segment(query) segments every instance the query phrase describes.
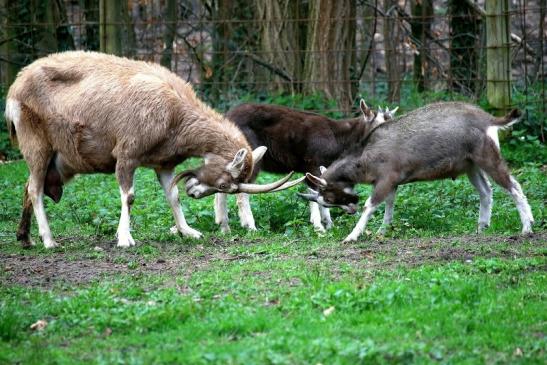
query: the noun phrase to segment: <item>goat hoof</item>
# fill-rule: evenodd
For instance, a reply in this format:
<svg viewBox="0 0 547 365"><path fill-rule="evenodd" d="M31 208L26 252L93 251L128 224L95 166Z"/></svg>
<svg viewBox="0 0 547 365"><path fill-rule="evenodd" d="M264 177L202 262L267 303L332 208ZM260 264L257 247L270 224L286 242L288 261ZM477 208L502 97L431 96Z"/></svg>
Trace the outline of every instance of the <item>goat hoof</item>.
<svg viewBox="0 0 547 365"><path fill-rule="evenodd" d="M180 231L182 235L196 239L199 239L203 237L202 233L190 227L186 227Z"/></svg>
<svg viewBox="0 0 547 365"><path fill-rule="evenodd" d="M133 246L136 244L134 240L131 236L127 236L129 237L122 237L118 239L117 247L121 247L126 248Z"/></svg>
<svg viewBox="0 0 547 365"><path fill-rule="evenodd" d="M359 238L355 236L351 234L347 236L342 242L343 243L347 243L356 242L358 239Z"/></svg>
<svg viewBox="0 0 547 365"><path fill-rule="evenodd" d="M225 234L229 234L231 231L231 230L229 226L230 225L221 225L220 228L221 233Z"/></svg>
<svg viewBox="0 0 547 365"><path fill-rule="evenodd" d="M60 246L56 241L52 240L47 240L43 242L46 249L48 249L55 248ZM32 245L32 240L31 243Z"/></svg>
<svg viewBox="0 0 547 365"><path fill-rule="evenodd" d="M255 225L254 224L252 225L242 225L242 228L246 228L249 231L257 231L257 229Z"/></svg>

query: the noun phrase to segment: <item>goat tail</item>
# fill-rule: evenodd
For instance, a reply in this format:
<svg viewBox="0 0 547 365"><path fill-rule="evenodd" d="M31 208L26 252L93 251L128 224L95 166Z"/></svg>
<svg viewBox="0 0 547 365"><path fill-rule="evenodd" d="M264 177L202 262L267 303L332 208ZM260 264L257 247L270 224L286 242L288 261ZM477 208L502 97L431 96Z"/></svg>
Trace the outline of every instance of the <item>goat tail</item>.
<svg viewBox="0 0 547 365"><path fill-rule="evenodd" d="M513 109L506 115L502 117L496 118L493 119L492 125L502 128L507 128L520 121L520 117L522 116L522 112L521 111L517 109Z"/></svg>
<svg viewBox="0 0 547 365"><path fill-rule="evenodd" d="M5 112L5 117L7 129L9 136L11 142L13 146L17 146L18 144L15 126L15 123L19 123L20 118L21 114L21 110L20 103L17 101L12 99L8 99L6 103Z"/></svg>

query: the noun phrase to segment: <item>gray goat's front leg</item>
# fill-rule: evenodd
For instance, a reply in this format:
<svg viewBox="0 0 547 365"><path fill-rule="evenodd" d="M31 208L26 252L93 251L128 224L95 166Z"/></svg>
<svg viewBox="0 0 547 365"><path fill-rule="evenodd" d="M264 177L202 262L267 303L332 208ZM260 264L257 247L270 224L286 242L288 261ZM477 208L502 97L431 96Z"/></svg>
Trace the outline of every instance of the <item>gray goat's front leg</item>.
<svg viewBox="0 0 547 365"><path fill-rule="evenodd" d="M253 215L250 205L249 196L250 195L243 193L237 195L236 199L239 210L238 211L240 219L240 223L242 227L252 231L256 231L255 221Z"/></svg>
<svg viewBox="0 0 547 365"><path fill-rule="evenodd" d="M332 220L330 214L330 209L326 207L319 205L319 209L321 217L321 221L324 226L327 230L331 228L332 228Z"/></svg>
<svg viewBox="0 0 547 365"><path fill-rule="evenodd" d="M198 239L202 237L202 234L188 225L186 221L180 204L178 187L175 185L171 187L174 176L174 171L170 169L168 170L156 170L157 177L164 191L167 200L171 208L175 221L176 225L170 229L172 233L181 233L182 235Z"/></svg>
<svg viewBox="0 0 547 365"><path fill-rule="evenodd" d="M377 208L381 202L374 204L372 203L372 199L369 197L366 202L363 213L358 222L351 233L342 241L345 243L350 242L357 241L359 237L363 232L370 218Z"/></svg>
<svg viewBox="0 0 547 365"><path fill-rule="evenodd" d="M228 210L227 201L227 194L217 193L214 198L215 222L220 225L221 233L230 233Z"/></svg>
<svg viewBox="0 0 547 365"><path fill-rule="evenodd" d="M394 191L386 196L385 203L385 210L384 215L383 222L380 228L378 229L377 234L380 235L385 235L387 231L387 229L391 226L393 218L394 208L394 202L396 194L396 193L395 189Z"/></svg>

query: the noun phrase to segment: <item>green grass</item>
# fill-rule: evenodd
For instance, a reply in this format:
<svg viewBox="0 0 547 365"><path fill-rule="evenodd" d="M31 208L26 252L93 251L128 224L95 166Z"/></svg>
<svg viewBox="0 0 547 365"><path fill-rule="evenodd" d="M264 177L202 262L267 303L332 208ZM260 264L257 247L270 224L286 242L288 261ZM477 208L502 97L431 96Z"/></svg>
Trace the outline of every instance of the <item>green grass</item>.
<svg viewBox="0 0 547 365"><path fill-rule="evenodd" d="M14 237L20 213L21 193L28 172L23 161L0 165L0 363L49 364L98 363L145 364L154 363L281 364L462 363L544 363L547 346L547 278L545 205L547 194L544 146L506 144L503 151L531 204L536 221L534 237L516 238L521 225L513 201L495 186L492 226L481 236L474 235L478 211L478 196L466 179L413 184L401 187L395 205L394 227L384 239L370 235L351 245L340 243L358 219L333 211L335 229L319 236L308 222L308 206L291 191L251 198L259 231L253 234L239 228L234 201L230 201L232 234L221 235L213 221L212 198L196 200L181 196L188 223L206 234L203 240L192 240L168 234L174 220L152 172L143 169L137 172L132 222L133 236L139 243L136 247L124 250L114 247L120 205L116 180L110 175L79 176L67 187L59 205L47 200L46 209L54 236L64 245L48 252L40 244L28 251L20 248ZM31 331L29 326L41 318L49 323L43 331ZM381 225L381 209L373 218L368 229L373 232ZM360 186L362 202L371 189ZM270 180L276 177L265 174L261 179Z"/></svg>

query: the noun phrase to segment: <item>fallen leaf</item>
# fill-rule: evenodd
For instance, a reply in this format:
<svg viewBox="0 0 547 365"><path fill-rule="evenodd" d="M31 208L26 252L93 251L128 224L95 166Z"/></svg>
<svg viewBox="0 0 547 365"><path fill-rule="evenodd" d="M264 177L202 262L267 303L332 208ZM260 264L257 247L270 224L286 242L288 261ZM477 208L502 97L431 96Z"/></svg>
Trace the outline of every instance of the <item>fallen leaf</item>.
<svg viewBox="0 0 547 365"><path fill-rule="evenodd" d="M44 320L38 320L38 321L31 325L30 328L31 330L40 331L44 329L48 324L48 322Z"/></svg>
<svg viewBox="0 0 547 365"><path fill-rule="evenodd" d="M517 347L514 352L513 355L517 357L521 357L523 356L523 352L521 348Z"/></svg>
<svg viewBox="0 0 547 365"><path fill-rule="evenodd" d="M323 315L326 317L330 316L335 310L335 308L336 307L332 306L328 308L323 311Z"/></svg>

